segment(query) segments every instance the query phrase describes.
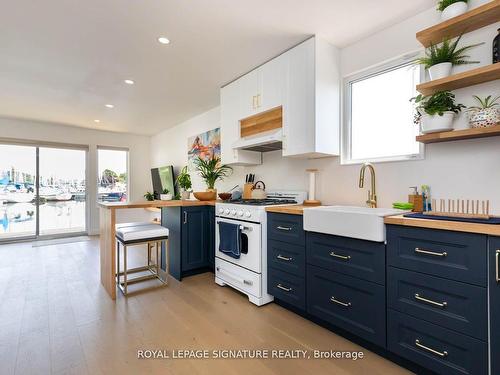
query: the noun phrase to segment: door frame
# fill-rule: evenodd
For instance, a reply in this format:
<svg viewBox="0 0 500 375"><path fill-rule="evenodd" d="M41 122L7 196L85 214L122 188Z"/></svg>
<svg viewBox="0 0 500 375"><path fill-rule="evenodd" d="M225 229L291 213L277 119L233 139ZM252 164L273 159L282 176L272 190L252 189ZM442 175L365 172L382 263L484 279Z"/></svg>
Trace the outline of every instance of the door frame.
<svg viewBox="0 0 500 375"><path fill-rule="evenodd" d="M89 164L89 153L90 149L89 145L64 143L40 141L0 137L0 145L29 146L35 148L35 171L36 175L35 184L36 197L39 197L39 187L40 183L39 176L39 169L40 165L39 152L39 148L53 148L85 151L85 231L45 235L40 235L40 220L39 203L38 198L36 204L36 213L35 234L26 236L12 237L0 239L0 244L4 244L18 242L38 240L47 240L83 236L87 236L90 223L89 186L90 181L89 176L90 171Z"/></svg>

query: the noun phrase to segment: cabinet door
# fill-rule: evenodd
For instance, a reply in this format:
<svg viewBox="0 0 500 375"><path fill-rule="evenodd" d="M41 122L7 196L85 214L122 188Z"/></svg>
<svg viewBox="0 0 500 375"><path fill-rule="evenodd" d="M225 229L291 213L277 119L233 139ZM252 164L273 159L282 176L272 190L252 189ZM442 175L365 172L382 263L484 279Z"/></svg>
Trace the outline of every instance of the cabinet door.
<svg viewBox="0 0 500 375"><path fill-rule="evenodd" d="M182 271L188 271L209 266L208 265L208 212L206 207L185 207L182 211Z"/></svg>
<svg viewBox="0 0 500 375"><path fill-rule="evenodd" d="M262 79L262 88L258 98L258 112L263 112L281 106L285 107L286 97L288 90L288 65L289 55L285 53L268 62L261 67Z"/></svg>
<svg viewBox="0 0 500 375"><path fill-rule="evenodd" d="M260 112L258 105L258 96L261 92L262 80L261 68L260 67L242 76L236 81L239 101L239 115L238 120L246 118Z"/></svg>
<svg viewBox="0 0 500 375"><path fill-rule="evenodd" d="M491 374L500 374L500 280L500 237L490 237L489 248L489 262L490 276L489 280L490 302L490 339L491 351L490 355L491 361Z"/></svg>
<svg viewBox="0 0 500 375"><path fill-rule="evenodd" d="M221 159L223 164L229 164L252 165L261 164L261 156L258 152L234 150L233 145L240 137L240 119L244 118L241 112L241 109L243 100L240 96L240 81L238 80L221 89Z"/></svg>
<svg viewBox="0 0 500 375"><path fill-rule="evenodd" d="M207 207L208 215L208 263L209 267L213 270L215 269L215 227L216 229L215 222L215 207Z"/></svg>
<svg viewBox="0 0 500 375"><path fill-rule="evenodd" d="M315 146L315 40L312 38L285 53L289 60L287 104L284 114L285 119L283 131L284 133L283 156L291 156L305 154L310 152L314 152Z"/></svg>

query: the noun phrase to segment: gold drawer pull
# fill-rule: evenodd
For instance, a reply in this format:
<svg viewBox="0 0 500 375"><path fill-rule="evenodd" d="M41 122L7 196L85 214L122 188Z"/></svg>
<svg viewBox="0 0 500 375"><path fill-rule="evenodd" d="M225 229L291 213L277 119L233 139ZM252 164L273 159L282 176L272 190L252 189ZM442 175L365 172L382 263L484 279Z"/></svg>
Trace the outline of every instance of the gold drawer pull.
<svg viewBox="0 0 500 375"><path fill-rule="evenodd" d="M347 255L349 256L347 256L336 254L333 250L331 253L330 251L330 256L334 257L347 261L351 259L351 256Z"/></svg>
<svg viewBox="0 0 500 375"><path fill-rule="evenodd" d="M337 300L333 295L330 299L330 301L335 303L344 307L350 307L352 306L351 302L347 302L347 303Z"/></svg>
<svg viewBox="0 0 500 375"><path fill-rule="evenodd" d="M425 250L419 248L415 248L415 252L420 254L433 255L431 256L445 257L448 255L447 252L443 252L441 253Z"/></svg>
<svg viewBox="0 0 500 375"><path fill-rule="evenodd" d="M282 256L280 253L277 257L277 259L285 261L292 261L293 259L292 257L288 257Z"/></svg>
<svg viewBox="0 0 500 375"><path fill-rule="evenodd" d="M500 249L499 249L497 250L496 251L496 281L497 283L500 282L500 263L499 265L500 259Z"/></svg>
<svg viewBox="0 0 500 375"><path fill-rule="evenodd" d="M290 288L286 287L279 283L278 285L277 283L277 288L278 288L286 292L291 292L292 290L292 288Z"/></svg>
<svg viewBox="0 0 500 375"><path fill-rule="evenodd" d="M419 301L425 302L425 303L444 308L447 306L447 302L443 302L441 303L430 300L420 296L420 295L416 293L415 295L415 299Z"/></svg>
<svg viewBox="0 0 500 375"><path fill-rule="evenodd" d="M290 231L293 229L289 227L278 226L277 229L279 230L286 231Z"/></svg>
<svg viewBox="0 0 500 375"><path fill-rule="evenodd" d="M424 345L420 343L420 340L418 339L415 340L415 345L420 348L424 350L439 356L440 357L445 357L449 354L448 353L447 351L440 352Z"/></svg>

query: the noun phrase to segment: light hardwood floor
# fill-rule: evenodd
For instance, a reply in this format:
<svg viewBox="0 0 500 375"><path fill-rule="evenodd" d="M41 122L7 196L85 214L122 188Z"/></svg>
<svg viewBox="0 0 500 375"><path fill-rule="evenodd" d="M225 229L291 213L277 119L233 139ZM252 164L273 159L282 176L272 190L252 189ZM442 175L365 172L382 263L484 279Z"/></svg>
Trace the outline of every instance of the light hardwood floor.
<svg viewBox="0 0 500 375"><path fill-rule="evenodd" d="M217 286L209 273L184 279L182 283L170 278L168 287L126 298L119 294L115 303L110 299L99 282L99 262L98 240L34 247L29 243L0 246L0 374L252 374L339 374L410 374L406 370L274 304L258 308L248 302L247 298L230 289ZM363 351L366 357L361 360L225 360L137 359L138 349L265 349L344 350Z"/></svg>

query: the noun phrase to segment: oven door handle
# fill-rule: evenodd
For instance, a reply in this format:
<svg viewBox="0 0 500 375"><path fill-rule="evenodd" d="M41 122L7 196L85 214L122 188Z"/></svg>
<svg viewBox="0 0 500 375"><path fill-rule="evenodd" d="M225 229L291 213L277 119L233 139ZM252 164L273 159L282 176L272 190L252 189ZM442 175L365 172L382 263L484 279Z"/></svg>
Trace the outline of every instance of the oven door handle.
<svg viewBox="0 0 500 375"><path fill-rule="evenodd" d="M223 274L232 279L242 284L247 285L253 285L253 281L244 279L227 271L223 270L219 265L216 269L219 273Z"/></svg>
<svg viewBox="0 0 500 375"><path fill-rule="evenodd" d="M242 225L240 225L240 230L243 231L253 231L253 228L248 226ZM224 221L217 221L217 225L218 224L222 222Z"/></svg>

